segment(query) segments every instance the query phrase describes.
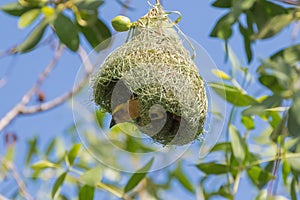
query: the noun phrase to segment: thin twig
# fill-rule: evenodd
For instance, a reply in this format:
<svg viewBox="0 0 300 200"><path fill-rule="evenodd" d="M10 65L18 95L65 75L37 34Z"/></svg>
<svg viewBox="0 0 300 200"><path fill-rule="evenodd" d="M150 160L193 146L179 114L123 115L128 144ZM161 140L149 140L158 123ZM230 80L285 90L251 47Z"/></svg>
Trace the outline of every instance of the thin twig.
<svg viewBox="0 0 300 200"><path fill-rule="evenodd" d="M19 188L20 194L23 195L26 200L33 200L33 199L29 193L28 194L27 189L16 168L15 167L12 162L10 162L4 159L1 159L1 162L5 167L6 168L13 173L12 174L12 175L16 182ZM1 197L0 199L1 200Z"/></svg>
<svg viewBox="0 0 300 200"><path fill-rule="evenodd" d="M298 6L300 5L300 2L297 0L277 0L277 1L288 4Z"/></svg>
<svg viewBox="0 0 300 200"><path fill-rule="evenodd" d="M272 157L261 160L256 160L258 161L253 162L248 166L246 167L249 168L253 166L258 165L269 162L273 161L277 159L280 159L281 160L285 158L288 159L296 158L300 158L300 153L294 153L290 154L287 154L279 156Z"/></svg>
<svg viewBox="0 0 300 200"><path fill-rule="evenodd" d="M54 108L62 104L70 98L75 94L77 93L85 86L89 79L89 77L93 71L95 66L92 65L85 50L80 46L77 52L84 66L86 73L82 80L77 85L72 88L72 90L48 102L33 106L28 106L26 107L24 106L21 111L21 114L34 114L38 112L46 111Z"/></svg>
<svg viewBox="0 0 300 200"><path fill-rule="evenodd" d="M85 86L89 79L90 74L93 72L94 66L91 64L87 54L84 49L80 46L77 52L81 59L85 68L86 73L82 80L76 86L72 88L72 90L60 96L59 96L52 100L38 105L30 106L23 105L23 106L18 109L19 113L17 114L34 114L36 113L50 110L62 104L70 98L75 94L77 93Z"/></svg>
<svg viewBox="0 0 300 200"><path fill-rule="evenodd" d="M277 146L277 153L275 163L274 165L272 174L274 178L270 181L267 192L267 199L271 198L272 196L273 198L274 192L273 188L274 186L274 181L276 180L275 176L276 177L278 170L281 159L280 160L281 154L281 148L279 143Z"/></svg>
<svg viewBox="0 0 300 200"><path fill-rule="evenodd" d="M21 101L10 110L0 121L0 131L2 131L7 125L11 123L11 121L15 119L21 113L24 108L24 106L26 106L32 97L38 90L40 86L56 65L63 52L63 48L58 48L55 52L55 54L52 60L51 61L42 73L40 74L38 79L34 86L22 97Z"/></svg>
<svg viewBox="0 0 300 200"><path fill-rule="evenodd" d="M81 60L83 65L84 65L85 70L87 75L90 75L93 71L95 66L91 64L90 59L89 60L88 55L84 49L80 46L79 47L79 48L77 52L80 57Z"/></svg>
<svg viewBox="0 0 300 200"><path fill-rule="evenodd" d="M10 74L14 68L16 63L17 55L15 55L9 63L9 65L5 70L4 74L0 81L0 88L4 86L6 83L7 85L8 79L8 78Z"/></svg>
<svg viewBox="0 0 300 200"><path fill-rule="evenodd" d="M34 114L38 112L41 112L50 110L62 104L78 92L85 86L88 81L88 76L85 76L83 80L75 87L70 91L48 102L44 103L34 106L27 107L23 107L21 111L21 114Z"/></svg>

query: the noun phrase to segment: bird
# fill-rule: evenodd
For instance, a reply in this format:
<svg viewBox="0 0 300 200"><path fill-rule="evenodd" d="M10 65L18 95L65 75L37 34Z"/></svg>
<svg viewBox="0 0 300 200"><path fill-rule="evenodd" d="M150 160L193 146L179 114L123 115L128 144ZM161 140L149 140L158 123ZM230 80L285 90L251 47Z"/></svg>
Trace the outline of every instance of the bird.
<svg viewBox="0 0 300 200"><path fill-rule="evenodd" d="M123 103L121 103L114 108L111 114L112 114L112 119L110 124L110 128L119 123L127 122L131 122L135 121L137 125L141 126L146 122L144 121L148 121L150 122L147 126L151 125L151 127L160 127L162 128L166 121L167 115L165 110L162 106L158 105L154 105L149 109L147 118L143 117L142 119L141 114L141 104L139 100L135 98L133 98Z"/></svg>
<svg viewBox="0 0 300 200"><path fill-rule="evenodd" d="M118 105L113 109L112 114L112 119L110 124L110 128L119 123L127 122L131 122L132 121L140 116L141 104L139 100L137 99L132 99L128 100L124 103L122 103Z"/></svg>
<svg viewBox="0 0 300 200"><path fill-rule="evenodd" d="M160 105L156 104L151 106L151 107L148 111L148 117L145 118L145 116L141 117L141 112L142 106L140 101L135 97L131 97L133 98L125 102L118 105L113 109L112 114L112 119L110 124L110 128L119 123L129 122L133 122L138 126L141 131L150 136L162 141L169 142L175 137L178 132L180 128L184 128L187 124L185 120L180 116L171 113L167 111ZM145 123L150 122L145 125Z"/></svg>

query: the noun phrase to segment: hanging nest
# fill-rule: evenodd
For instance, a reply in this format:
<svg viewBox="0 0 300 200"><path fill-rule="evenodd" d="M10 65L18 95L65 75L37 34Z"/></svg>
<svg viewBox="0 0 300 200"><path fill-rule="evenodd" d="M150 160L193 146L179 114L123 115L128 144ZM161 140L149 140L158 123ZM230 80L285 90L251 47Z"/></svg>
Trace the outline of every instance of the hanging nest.
<svg viewBox="0 0 300 200"><path fill-rule="evenodd" d="M150 136L153 140L165 145L182 145L187 144L196 139L202 134L207 112L207 100L204 82L200 76L188 50L183 45L183 40L179 37L183 35L179 29L175 29L175 24L170 20L160 4L157 4L144 16L138 20L130 30L127 41L109 55L93 78L92 84L94 100L101 108L113 115L113 118L118 118L116 110L121 109L120 105L126 105L125 113L118 114L130 119L131 120L119 120L119 122L128 121L135 123L142 132Z"/></svg>

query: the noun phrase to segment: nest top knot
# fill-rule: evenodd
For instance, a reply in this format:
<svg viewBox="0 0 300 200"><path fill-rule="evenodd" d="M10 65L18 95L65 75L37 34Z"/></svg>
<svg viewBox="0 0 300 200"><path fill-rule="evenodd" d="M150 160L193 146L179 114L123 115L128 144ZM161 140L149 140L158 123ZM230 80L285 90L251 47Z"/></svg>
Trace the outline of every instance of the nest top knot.
<svg viewBox="0 0 300 200"><path fill-rule="evenodd" d="M161 24L164 21L168 21L167 15L166 14L163 8L160 4L156 4L148 13L136 21L135 25L139 27L150 28L158 28Z"/></svg>

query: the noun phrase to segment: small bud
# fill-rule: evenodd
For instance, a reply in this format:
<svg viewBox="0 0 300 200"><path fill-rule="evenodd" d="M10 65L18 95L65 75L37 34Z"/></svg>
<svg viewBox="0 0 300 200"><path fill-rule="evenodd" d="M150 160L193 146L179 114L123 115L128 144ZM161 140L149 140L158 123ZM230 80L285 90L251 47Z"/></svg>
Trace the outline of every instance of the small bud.
<svg viewBox="0 0 300 200"><path fill-rule="evenodd" d="M44 6L44 8L43 6L41 10L43 14L47 17L53 16L55 13L55 9L51 7L48 6Z"/></svg>
<svg viewBox="0 0 300 200"><path fill-rule="evenodd" d="M18 139L16 134L13 132L8 132L6 133L5 134L5 141L4 139L5 145L9 146L10 145L16 144L14 143L17 142L17 138Z"/></svg>
<svg viewBox="0 0 300 200"><path fill-rule="evenodd" d="M43 92L39 91L37 94L37 98L38 96L37 100L40 102L44 102L45 100L45 94Z"/></svg>
<svg viewBox="0 0 300 200"><path fill-rule="evenodd" d="M119 15L120 16L115 17L112 21L113 22L111 22L114 29L119 32L123 32L129 30L131 26L131 21L128 17Z"/></svg>

